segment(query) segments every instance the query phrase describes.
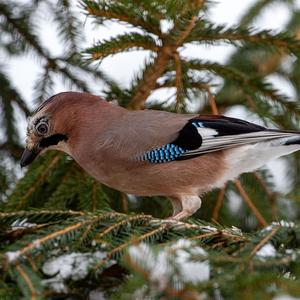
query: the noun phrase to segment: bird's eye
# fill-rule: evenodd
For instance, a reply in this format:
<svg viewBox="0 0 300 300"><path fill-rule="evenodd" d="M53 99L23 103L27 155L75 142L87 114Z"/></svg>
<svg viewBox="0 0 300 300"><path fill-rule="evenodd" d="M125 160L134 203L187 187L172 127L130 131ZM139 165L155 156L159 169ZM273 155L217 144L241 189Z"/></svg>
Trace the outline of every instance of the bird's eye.
<svg viewBox="0 0 300 300"><path fill-rule="evenodd" d="M48 131L48 124L44 122L40 123L36 126L36 129L38 133L43 135L47 133Z"/></svg>

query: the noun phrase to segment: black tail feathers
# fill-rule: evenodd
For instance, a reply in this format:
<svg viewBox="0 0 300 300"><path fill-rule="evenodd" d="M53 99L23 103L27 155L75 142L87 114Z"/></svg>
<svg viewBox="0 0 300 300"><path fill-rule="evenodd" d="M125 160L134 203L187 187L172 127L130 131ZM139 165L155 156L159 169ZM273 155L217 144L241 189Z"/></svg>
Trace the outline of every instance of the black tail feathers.
<svg viewBox="0 0 300 300"><path fill-rule="evenodd" d="M296 137L291 139L287 141L286 141L284 145L295 145L299 144L300 146L300 136L298 137Z"/></svg>

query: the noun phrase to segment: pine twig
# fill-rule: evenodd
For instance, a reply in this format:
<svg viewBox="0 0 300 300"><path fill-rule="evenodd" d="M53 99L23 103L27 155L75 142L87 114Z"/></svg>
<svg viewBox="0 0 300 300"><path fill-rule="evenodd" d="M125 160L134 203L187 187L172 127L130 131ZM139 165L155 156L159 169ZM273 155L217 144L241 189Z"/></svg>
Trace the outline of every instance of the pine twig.
<svg viewBox="0 0 300 300"><path fill-rule="evenodd" d="M30 300L37 300L37 293L31 280L27 273L24 271L20 264L17 264L15 267L16 270L20 275L23 279L27 285L30 291L31 295Z"/></svg>
<svg viewBox="0 0 300 300"><path fill-rule="evenodd" d="M130 221L143 220L147 220L151 219L151 216L145 215L134 215L127 218L125 216L125 219L120 221L106 229L102 232L98 233L94 238L95 242L96 241L103 237L109 233L124 225L129 223Z"/></svg>
<svg viewBox="0 0 300 300"><path fill-rule="evenodd" d="M126 194L122 192L121 194L121 198L122 208L124 213L128 213L129 211L129 205L128 198Z"/></svg>
<svg viewBox="0 0 300 300"><path fill-rule="evenodd" d="M35 183L34 185L30 187L25 195L21 198L19 203L16 208L16 209L20 209L31 195L33 194L35 190L44 180L48 174L48 173L59 160L60 159L60 155L56 155L53 159L45 169L43 173Z"/></svg>
<svg viewBox="0 0 300 300"><path fill-rule="evenodd" d="M88 6L85 8L89 14L95 16L108 19L113 19L118 21L119 22L124 22L146 30L147 31L156 35L159 37L163 37L163 33L157 28L145 22L139 18L132 18L124 14L119 14L115 12L109 10L105 10L100 8L98 9L95 7Z"/></svg>
<svg viewBox="0 0 300 300"><path fill-rule="evenodd" d="M98 263L92 268L95 270L99 268L99 267L111 258L117 253L122 251L131 245L136 244L137 244L156 234L164 231L168 228L168 224L162 224L161 226L142 235L138 237L132 239L124 243L123 243L109 252L107 254L105 258Z"/></svg>
<svg viewBox="0 0 300 300"><path fill-rule="evenodd" d="M154 88L155 88L157 79L162 75L166 68L168 62L174 51L173 46L167 45L163 45L157 53L157 55L153 63L150 67L146 69L143 75L143 79L136 88L130 104L128 108L135 109L140 109L144 107L146 100Z"/></svg>
<svg viewBox="0 0 300 300"><path fill-rule="evenodd" d="M176 111L179 111L180 109L180 105L182 102L182 92L183 88L182 83L182 70L180 58L179 54L176 50L176 52L174 55L175 66L176 72Z"/></svg>
<svg viewBox="0 0 300 300"><path fill-rule="evenodd" d="M235 184L241 196L248 206L252 211L256 217L260 225L263 227L267 226L267 222L256 207L254 203L243 187L239 179L238 178L235 182Z"/></svg>
<svg viewBox="0 0 300 300"><path fill-rule="evenodd" d="M251 252L249 258L251 259L256 253L258 251L275 235L279 229L280 228L279 226L274 228L257 244Z"/></svg>
<svg viewBox="0 0 300 300"><path fill-rule="evenodd" d="M257 172L253 172L253 174L265 191L266 193L271 206L272 214L272 220L276 220L278 216L278 211L276 203L276 193L272 192L268 187L266 183L263 179Z"/></svg>
<svg viewBox="0 0 300 300"><path fill-rule="evenodd" d="M224 186L219 192L218 194L216 203L213 209L212 218L212 220L217 221L219 216L219 210L220 210L224 199L226 188L226 186Z"/></svg>
<svg viewBox="0 0 300 300"><path fill-rule="evenodd" d="M212 113L212 114L217 115L219 114L218 108L216 102L214 95L212 94L210 89L209 86L207 90L209 102L211 107Z"/></svg>
<svg viewBox="0 0 300 300"><path fill-rule="evenodd" d="M186 30L183 30L177 39L176 44L177 47L181 46L182 44L191 32L195 26L198 19L198 17L193 15L189 23L185 29Z"/></svg>

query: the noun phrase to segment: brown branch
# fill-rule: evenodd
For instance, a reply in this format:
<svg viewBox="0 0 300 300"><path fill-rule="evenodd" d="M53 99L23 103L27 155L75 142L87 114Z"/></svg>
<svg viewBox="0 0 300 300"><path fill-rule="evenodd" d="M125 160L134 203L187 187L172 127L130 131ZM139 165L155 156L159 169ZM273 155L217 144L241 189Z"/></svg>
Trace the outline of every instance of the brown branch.
<svg viewBox="0 0 300 300"><path fill-rule="evenodd" d="M41 245L51 239L53 239L61 235L65 234L83 226L87 224L93 223L110 216L120 215L116 212L112 212L99 216L98 216L90 220L83 221L59 230L46 235L46 236L34 240L24 247L18 251L18 253L17 258L27 254L30 251L36 248L42 247L41 246ZM10 262L14 262L18 259L16 259Z"/></svg>
<svg viewBox="0 0 300 300"><path fill-rule="evenodd" d="M218 194L216 203L213 209L212 218L212 220L217 221L219 216L219 211L222 205L224 199L226 187L225 185L219 192Z"/></svg>
<svg viewBox="0 0 300 300"><path fill-rule="evenodd" d="M39 272L39 270L34 260L30 257L28 257L28 261L31 267L34 272Z"/></svg>
<svg viewBox="0 0 300 300"><path fill-rule="evenodd" d="M184 41L188 36L191 32L194 27L195 26L198 19L198 17L197 16L193 16L190 21L187 27L181 33L176 41L176 45L177 47L181 46Z"/></svg>
<svg viewBox="0 0 300 300"><path fill-rule="evenodd" d="M183 99L182 94L183 87L182 84L182 71L180 57L178 52L176 50L176 53L174 55L175 66L176 72L176 111L179 111L180 107L180 103L181 104Z"/></svg>
<svg viewBox="0 0 300 300"><path fill-rule="evenodd" d="M261 185L265 191L266 193L271 206L272 214L272 220L276 220L278 217L278 209L276 203L277 198L277 194L269 189L266 183L262 177L257 172L253 172L253 174L258 181Z"/></svg>
<svg viewBox="0 0 300 300"><path fill-rule="evenodd" d="M256 207L254 203L243 187L239 179L238 178L235 182L235 184L239 192L243 199L254 214L258 221L261 226L263 227L267 226L267 222Z"/></svg>
<svg viewBox="0 0 300 300"><path fill-rule="evenodd" d="M37 298L37 294L32 282L29 276L28 275L19 264L15 266L16 271L18 272L23 279L27 285L30 291L31 295L31 300L36 300Z"/></svg>
<svg viewBox="0 0 300 300"><path fill-rule="evenodd" d="M143 108L146 100L150 96L151 91L155 89L157 80L164 72L166 68L168 61L172 56L176 61L176 49L181 46L181 45L190 33L194 27L197 20L197 16L193 16L187 26L178 37L178 39L173 43L163 45L157 53L157 56L151 67L147 69L144 73L143 79L140 83L135 92L131 102L128 108L135 109L139 109ZM198 1L196 5L200 7L203 3L203 1Z"/></svg>
<svg viewBox="0 0 300 300"><path fill-rule="evenodd" d="M257 106L253 100L252 97L246 94L245 96L247 103L248 101L249 109L250 107L252 111L257 112Z"/></svg>
<svg viewBox="0 0 300 300"><path fill-rule="evenodd" d="M221 232L219 231L212 231L214 232L203 233L199 235L191 237L192 238L187 238L190 240L201 239L213 236L217 236L221 234Z"/></svg>
<svg viewBox="0 0 300 300"><path fill-rule="evenodd" d="M135 109L139 109L143 108L146 100L150 95L152 90L155 89L157 79L163 74L166 68L169 59L173 56L174 46L165 45L160 48L161 49L157 52L157 56L151 66L144 71L143 79L136 88L134 95L130 104L128 108Z"/></svg>
<svg viewBox="0 0 300 300"><path fill-rule="evenodd" d="M207 90L209 102L211 107L212 112L214 115L218 115L219 113L215 98L213 94L211 92L209 87Z"/></svg>
<svg viewBox="0 0 300 300"><path fill-rule="evenodd" d="M279 226L274 228L273 228L268 235L267 235L256 245L252 251L251 250L250 257L248 258L252 258L255 255L257 251L261 249L271 238L272 237L276 234L280 227Z"/></svg>
<svg viewBox="0 0 300 300"><path fill-rule="evenodd" d="M216 103L215 97L212 93L208 84L200 83L194 83L193 86L194 87L201 89L203 89L207 92L209 103L211 110L212 114L217 115L219 115L219 112L218 107Z"/></svg>
<svg viewBox="0 0 300 300"><path fill-rule="evenodd" d="M266 183L263 179L257 172L254 172L252 173L254 176L258 181L261 185L267 194L269 198L270 197L271 197L273 193L270 191Z"/></svg>
<svg viewBox="0 0 300 300"><path fill-rule="evenodd" d="M128 199L126 194L122 192L121 194L121 198L122 208L124 213L128 213L129 212L129 208Z"/></svg>

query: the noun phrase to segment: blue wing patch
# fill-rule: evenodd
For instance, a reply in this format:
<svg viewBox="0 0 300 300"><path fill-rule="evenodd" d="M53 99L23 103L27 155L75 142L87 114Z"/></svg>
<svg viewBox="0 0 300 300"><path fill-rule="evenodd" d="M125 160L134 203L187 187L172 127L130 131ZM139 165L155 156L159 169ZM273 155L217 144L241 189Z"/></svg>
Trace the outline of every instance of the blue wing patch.
<svg viewBox="0 0 300 300"><path fill-rule="evenodd" d="M139 159L141 161L147 161L151 163L164 163L173 161L180 160L182 155L187 152L191 150L196 149L201 145L202 140L196 128L204 127L203 123L196 121L192 122L188 122L182 129L179 133L178 137L172 142L161 147L145 152Z"/></svg>
<svg viewBox="0 0 300 300"><path fill-rule="evenodd" d="M151 163L164 163L176 160L177 159L184 153L186 152L186 150L177 145L173 144L168 144L159 148L153 149L143 154L140 158L141 161L147 161Z"/></svg>

